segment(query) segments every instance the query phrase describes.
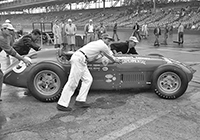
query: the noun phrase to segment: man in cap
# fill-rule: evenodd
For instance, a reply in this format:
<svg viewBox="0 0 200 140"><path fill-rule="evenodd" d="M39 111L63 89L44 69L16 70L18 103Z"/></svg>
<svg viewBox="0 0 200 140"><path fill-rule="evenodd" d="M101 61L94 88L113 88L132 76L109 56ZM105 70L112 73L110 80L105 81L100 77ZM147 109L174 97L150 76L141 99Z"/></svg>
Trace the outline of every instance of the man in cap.
<svg viewBox="0 0 200 140"><path fill-rule="evenodd" d="M135 48L136 44L139 42L135 36L131 36L128 41L124 42L117 42L110 44L111 50L112 50L114 54L138 54Z"/></svg>
<svg viewBox="0 0 200 140"><path fill-rule="evenodd" d="M35 29L29 34L25 35L20 38L15 42L14 41L13 48L21 55L27 55L29 52L31 48L35 50L36 51L42 50L41 49L41 47L36 44L36 42L41 35L41 33L39 29Z"/></svg>
<svg viewBox="0 0 200 140"><path fill-rule="evenodd" d="M94 41L95 35L95 27L91 18L89 21L90 22L86 24L84 28L85 36L85 44L90 43L88 42Z"/></svg>
<svg viewBox="0 0 200 140"><path fill-rule="evenodd" d="M73 24L71 19L68 19L68 24L66 24L65 29L66 34L67 38L67 43L70 47L71 52L72 51L75 51L75 37L77 30L77 28L75 24Z"/></svg>
<svg viewBox="0 0 200 140"><path fill-rule="evenodd" d="M101 37L101 35L106 33L107 31L106 26L105 28L103 21L102 23L101 21L100 26L97 27L96 32L99 40Z"/></svg>
<svg viewBox="0 0 200 140"><path fill-rule="evenodd" d="M14 30L15 30L13 26L11 24L5 23L3 24L2 24L0 32L0 51L4 50L6 53L22 61L28 66L32 63L31 62L25 58L21 56L10 46L9 41L9 37ZM3 73L1 69L0 70L0 101L2 101L1 96L2 89L3 79Z"/></svg>
<svg viewBox="0 0 200 140"><path fill-rule="evenodd" d="M5 23L10 23L11 25L11 22L8 18L7 20L6 18Z"/></svg>
<svg viewBox="0 0 200 140"><path fill-rule="evenodd" d="M102 35L102 39L95 41L93 41L85 45L74 53L71 58L70 60L71 64L71 68L67 83L66 83L64 87L57 105L57 109L61 111L69 111L73 110L69 106L70 101L73 94L78 85L79 81L82 80L82 82L80 90L78 95L76 98L75 106L82 108L88 108L89 104L86 103L86 99L91 85L93 80L92 76L89 71L87 66L87 62L90 62L96 60L99 56L100 55L104 55L113 62L120 63L120 60L114 57L110 52L111 52L108 46L113 39L112 37L107 34L103 34L105 35Z"/></svg>

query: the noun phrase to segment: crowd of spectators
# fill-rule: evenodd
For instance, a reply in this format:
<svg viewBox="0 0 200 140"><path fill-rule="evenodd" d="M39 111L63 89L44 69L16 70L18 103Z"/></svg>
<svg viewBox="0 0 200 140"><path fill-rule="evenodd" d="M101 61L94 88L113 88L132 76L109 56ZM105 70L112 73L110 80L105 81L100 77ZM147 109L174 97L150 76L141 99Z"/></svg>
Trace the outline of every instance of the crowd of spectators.
<svg viewBox="0 0 200 140"><path fill-rule="evenodd" d="M180 22L183 24L184 28L188 29L199 30L200 28L200 9L198 4L181 3L174 6L169 5L171 4L161 6L163 7L157 7L155 11L152 11L152 8L146 8L146 4L139 10L132 7L117 7L102 9L79 10L73 11L66 11L54 12L39 14L31 14L11 15L1 16L1 21L5 21L6 19L10 19L14 23L20 23L24 26L30 25L34 22L47 22L45 21L52 22L56 19L72 19L77 26L83 26L87 23L89 19L93 19L95 26L98 26L102 21L106 27L111 29L117 21L118 27L127 28L132 28L136 20L141 27L146 22L150 28L154 28L158 23L162 28L167 24L176 28Z"/></svg>

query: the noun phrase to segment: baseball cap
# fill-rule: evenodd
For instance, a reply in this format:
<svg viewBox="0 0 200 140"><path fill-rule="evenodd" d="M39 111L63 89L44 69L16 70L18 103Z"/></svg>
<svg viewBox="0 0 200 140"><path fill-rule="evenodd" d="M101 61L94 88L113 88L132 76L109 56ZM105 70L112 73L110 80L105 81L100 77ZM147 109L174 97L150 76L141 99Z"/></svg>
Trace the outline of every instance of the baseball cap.
<svg viewBox="0 0 200 140"><path fill-rule="evenodd" d="M1 28L6 28L14 31L15 29L11 24L7 23L3 23Z"/></svg>
<svg viewBox="0 0 200 140"><path fill-rule="evenodd" d="M103 39L109 39L113 41L115 40L108 34L102 34L101 37Z"/></svg>
<svg viewBox="0 0 200 140"><path fill-rule="evenodd" d="M92 22L92 19L90 19L89 22Z"/></svg>
<svg viewBox="0 0 200 140"><path fill-rule="evenodd" d="M70 19L68 19L68 22L72 22L72 20Z"/></svg>
<svg viewBox="0 0 200 140"><path fill-rule="evenodd" d="M8 19L4 21L6 22L4 23L10 23L12 22Z"/></svg>
<svg viewBox="0 0 200 140"><path fill-rule="evenodd" d="M129 41L132 41L137 43L138 42L139 42L137 38L134 36L130 36Z"/></svg>

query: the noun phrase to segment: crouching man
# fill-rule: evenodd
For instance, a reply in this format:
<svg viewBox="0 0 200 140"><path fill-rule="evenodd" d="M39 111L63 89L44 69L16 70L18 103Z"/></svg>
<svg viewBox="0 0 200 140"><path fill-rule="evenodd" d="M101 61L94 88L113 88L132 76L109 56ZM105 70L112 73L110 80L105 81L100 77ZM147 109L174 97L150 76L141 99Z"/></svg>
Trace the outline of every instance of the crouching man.
<svg viewBox="0 0 200 140"><path fill-rule="evenodd" d="M135 48L136 44L139 42L135 36L131 36L128 41L124 42L117 42L110 44L111 50L112 50L114 54L138 54Z"/></svg>
<svg viewBox="0 0 200 140"><path fill-rule="evenodd" d="M35 29L29 34L25 35L20 38L15 42L14 41L13 48L21 55L27 55L29 52L31 48L35 50L36 51L37 51L41 50L40 45L39 47L36 43L37 39L41 36L41 34L40 30L36 29Z"/></svg>

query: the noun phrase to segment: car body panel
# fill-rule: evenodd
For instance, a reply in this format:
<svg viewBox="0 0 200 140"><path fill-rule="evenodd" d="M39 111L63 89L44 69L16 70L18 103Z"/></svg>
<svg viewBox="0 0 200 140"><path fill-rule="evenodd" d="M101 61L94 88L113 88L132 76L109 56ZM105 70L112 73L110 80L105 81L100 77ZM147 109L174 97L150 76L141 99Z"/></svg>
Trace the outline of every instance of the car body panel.
<svg viewBox="0 0 200 140"><path fill-rule="evenodd" d="M102 89L109 90L116 89L139 88L147 88L151 87L152 77L155 70L160 66L170 64L168 65L173 65L182 69L185 73L188 78L188 83L192 78L194 73L193 69L184 64L174 60L159 56L152 56L130 55L119 55L118 58L122 60L122 63L120 64L110 62L106 64L101 62L104 60L99 60L95 62L88 64L88 67L94 79L92 84L91 89ZM48 63L53 65L57 65L59 67L63 69L66 74L66 78L70 71L70 64L69 59L72 54L68 53L68 55L62 56L60 53L61 49L48 49L37 52L34 52L26 56L32 59L32 65L26 68L21 72L17 72L13 70L15 68L19 66L19 61L15 61L12 65L10 65L4 74L4 83L15 86L27 88L27 84L28 78L31 73L30 72L34 70L35 66L41 63Z"/></svg>

